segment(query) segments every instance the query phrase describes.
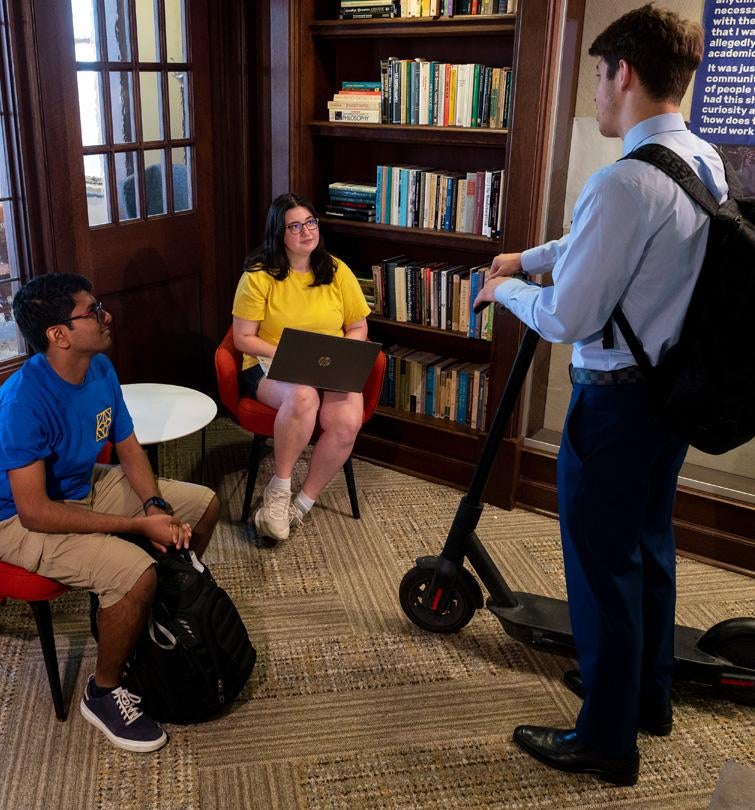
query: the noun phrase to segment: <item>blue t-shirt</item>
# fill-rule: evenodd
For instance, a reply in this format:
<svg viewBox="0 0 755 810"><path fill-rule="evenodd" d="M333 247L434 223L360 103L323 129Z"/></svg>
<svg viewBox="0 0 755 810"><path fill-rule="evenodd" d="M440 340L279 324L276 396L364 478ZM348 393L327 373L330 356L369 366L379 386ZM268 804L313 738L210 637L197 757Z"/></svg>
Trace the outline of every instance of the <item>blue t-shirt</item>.
<svg viewBox="0 0 755 810"><path fill-rule="evenodd" d="M78 385L67 383L52 369L44 354L35 354L0 387L0 520L17 514L9 483L8 471L26 466L39 459L45 459L47 495L51 500L82 499L89 493L93 468L96 458L107 440L117 443L129 437L133 431L133 423L124 402L119 382L109 359L100 353L93 358L83 383Z"/></svg>

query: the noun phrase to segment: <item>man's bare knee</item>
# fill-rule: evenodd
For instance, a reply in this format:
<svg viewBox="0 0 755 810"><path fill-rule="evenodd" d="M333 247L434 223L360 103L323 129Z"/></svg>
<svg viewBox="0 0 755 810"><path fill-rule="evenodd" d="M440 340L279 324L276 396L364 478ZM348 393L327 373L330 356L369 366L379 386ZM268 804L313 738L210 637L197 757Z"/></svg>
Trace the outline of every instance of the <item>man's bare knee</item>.
<svg viewBox="0 0 755 810"><path fill-rule="evenodd" d="M220 516L221 505L218 496L214 495L201 518L194 527L192 536L191 545L192 550L201 558L211 538L212 534Z"/></svg>
<svg viewBox="0 0 755 810"><path fill-rule="evenodd" d="M133 601L151 605L154 599L157 583L156 569L154 565L150 565L137 580L124 597Z"/></svg>

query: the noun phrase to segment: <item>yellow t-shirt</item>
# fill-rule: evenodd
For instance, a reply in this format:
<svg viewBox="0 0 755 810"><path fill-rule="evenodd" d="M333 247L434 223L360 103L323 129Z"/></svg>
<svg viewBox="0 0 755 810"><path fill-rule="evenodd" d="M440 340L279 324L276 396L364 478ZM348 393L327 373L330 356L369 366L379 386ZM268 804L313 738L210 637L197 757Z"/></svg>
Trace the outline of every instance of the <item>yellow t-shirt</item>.
<svg viewBox="0 0 755 810"><path fill-rule="evenodd" d="M260 322L258 337L276 346L285 327L337 336L344 336L344 327L365 318L370 311L356 277L346 264L336 258L337 265L332 283L311 287L315 277L312 272L302 273L291 270L284 281L277 281L264 270L244 272L238 284L232 310L233 316L244 320ZM257 364L257 359L244 354L242 370Z"/></svg>

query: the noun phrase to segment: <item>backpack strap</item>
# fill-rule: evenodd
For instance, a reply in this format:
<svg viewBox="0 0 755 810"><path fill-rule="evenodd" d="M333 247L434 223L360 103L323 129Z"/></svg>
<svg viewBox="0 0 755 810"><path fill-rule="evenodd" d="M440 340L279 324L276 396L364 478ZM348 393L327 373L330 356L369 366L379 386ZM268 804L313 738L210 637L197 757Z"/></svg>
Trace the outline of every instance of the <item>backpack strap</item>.
<svg viewBox="0 0 755 810"><path fill-rule="evenodd" d="M637 148L622 158L622 160L635 159L644 161L654 166L666 174L683 188L686 193L712 217L718 212L719 204L707 188L691 168L688 163L672 150L660 144L647 144ZM724 162L725 172L727 162ZM727 183L729 173L727 170Z"/></svg>
<svg viewBox="0 0 755 810"><path fill-rule="evenodd" d="M612 313L604 329L604 337L605 335L605 330L611 327L614 320L618 326L640 369L647 380L651 379L653 372L653 368L649 358L644 349L641 342L632 329L619 304L617 304ZM611 344L613 344L613 335L611 330ZM604 348L606 348L604 340Z"/></svg>
<svg viewBox="0 0 755 810"><path fill-rule="evenodd" d="M620 159L638 159L650 164L662 171L673 180L699 205L713 218L719 210L718 202L685 160L672 150L660 144L644 144ZM617 323L640 368L647 376L652 367L641 343L632 330L618 303L611 316L604 326L602 344L604 349L614 348L613 321ZM723 164L730 192L740 188L739 179L723 153L716 149Z"/></svg>

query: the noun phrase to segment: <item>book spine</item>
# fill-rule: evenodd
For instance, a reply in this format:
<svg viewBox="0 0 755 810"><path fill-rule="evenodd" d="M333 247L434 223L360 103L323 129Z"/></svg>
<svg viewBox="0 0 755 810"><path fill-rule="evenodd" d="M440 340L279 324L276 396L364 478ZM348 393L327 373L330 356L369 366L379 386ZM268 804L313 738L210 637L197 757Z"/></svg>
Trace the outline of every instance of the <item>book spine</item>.
<svg viewBox="0 0 755 810"><path fill-rule="evenodd" d="M380 59L381 95L381 123L390 123L390 112L389 108L390 96L390 83L389 79L390 73L390 59Z"/></svg>
<svg viewBox="0 0 755 810"><path fill-rule="evenodd" d="M398 225L405 227L407 226L408 206L408 192L409 170L401 167L400 172L399 208L398 219Z"/></svg>
<svg viewBox="0 0 755 810"><path fill-rule="evenodd" d="M491 231L489 223L490 206L490 202L492 182L492 172L488 171L485 171L485 180L483 204L482 236L491 237Z"/></svg>
<svg viewBox="0 0 755 810"><path fill-rule="evenodd" d="M467 401L469 385L469 375L464 371L459 371L457 375L457 390L456 413L456 422L462 424L466 423L467 419Z"/></svg>
<svg viewBox="0 0 755 810"><path fill-rule="evenodd" d="M420 108L420 76L422 64L418 59L411 63L412 71L412 93L411 116L410 122L413 126L419 124Z"/></svg>
<svg viewBox="0 0 755 810"><path fill-rule="evenodd" d="M375 219L376 223L380 223L382 220L382 208L384 171L384 166L378 165L376 168L376 184L375 207Z"/></svg>
<svg viewBox="0 0 755 810"><path fill-rule="evenodd" d="M430 81L431 63L424 61L420 64L420 79L419 94L418 121L419 125L428 125L429 121L430 107Z"/></svg>
<svg viewBox="0 0 755 810"><path fill-rule="evenodd" d="M443 229L449 231L453 230L451 226L453 214L453 203L455 196L454 192L455 182L455 178L449 176L447 178L444 213Z"/></svg>
<svg viewBox="0 0 755 810"><path fill-rule="evenodd" d="M371 269L374 288L375 290L375 302L374 313L383 316L383 294L381 272L381 265L372 265Z"/></svg>
<svg viewBox="0 0 755 810"><path fill-rule="evenodd" d="M385 313L391 320L396 320L396 307L395 288L394 269L395 265L384 265L384 278L386 293L386 299L385 303L386 307Z"/></svg>
<svg viewBox="0 0 755 810"><path fill-rule="evenodd" d="M511 68L507 68L505 75L505 98L502 122L503 128L508 128L510 124L510 117L511 99L512 91L513 71Z"/></svg>
<svg viewBox="0 0 755 810"><path fill-rule="evenodd" d="M400 116L400 73L402 65L401 60L396 59L391 62L391 115L390 119L393 124L401 123Z"/></svg>
<svg viewBox="0 0 755 810"><path fill-rule="evenodd" d="M480 277L478 271L474 270L470 272L470 301L473 303L480 289ZM469 319L469 326L467 334L468 337L473 337L479 315L472 310L471 309Z"/></svg>
<svg viewBox="0 0 755 810"><path fill-rule="evenodd" d="M393 173L392 166L388 165L384 167L384 179L381 224L391 224L392 189L392 177Z"/></svg>
<svg viewBox="0 0 755 810"><path fill-rule="evenodd" d="M337 181L329 184L328 187L329 191L339 191L348 193L375 194L375 185L352 183L341 181Z"/></svg>

